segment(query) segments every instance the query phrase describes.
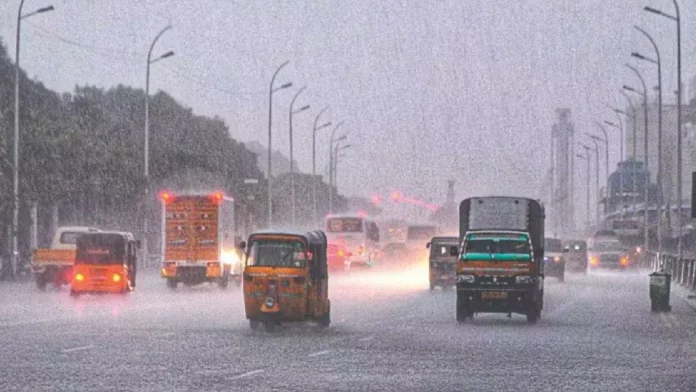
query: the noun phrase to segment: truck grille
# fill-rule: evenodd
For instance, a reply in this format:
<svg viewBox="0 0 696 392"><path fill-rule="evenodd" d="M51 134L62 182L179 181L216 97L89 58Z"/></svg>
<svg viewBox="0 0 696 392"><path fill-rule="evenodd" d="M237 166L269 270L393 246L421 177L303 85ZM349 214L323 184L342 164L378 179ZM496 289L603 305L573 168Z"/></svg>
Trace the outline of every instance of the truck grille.
<svg viewBox="0 0 696 392"><path fill-rule="evenodd" d="M514 285L515 277L501 277L485 276L477 277L476 282L482 286L499 287L505 287Z"/></svg>

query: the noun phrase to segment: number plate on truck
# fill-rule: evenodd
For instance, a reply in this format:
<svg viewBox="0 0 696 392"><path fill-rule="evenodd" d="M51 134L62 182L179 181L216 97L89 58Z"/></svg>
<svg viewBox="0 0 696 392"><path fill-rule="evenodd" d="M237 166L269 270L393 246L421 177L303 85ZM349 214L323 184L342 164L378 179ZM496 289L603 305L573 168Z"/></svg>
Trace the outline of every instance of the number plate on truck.
<svg viewBox="0 0 696 392"><path fill-rule="evenodd" d="M483 292L482 293L482 299L507 299L507 294L509 293L502 291L485 291Z"/></svg>

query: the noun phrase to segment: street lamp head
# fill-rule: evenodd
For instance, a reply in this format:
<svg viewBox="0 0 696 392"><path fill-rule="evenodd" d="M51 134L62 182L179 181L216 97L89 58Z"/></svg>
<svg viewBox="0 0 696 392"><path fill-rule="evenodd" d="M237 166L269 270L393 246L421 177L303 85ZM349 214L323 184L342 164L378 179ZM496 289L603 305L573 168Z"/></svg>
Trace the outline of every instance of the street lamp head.
<svg viewBox="0 0 696 392"><path fill-rule="evenodd" d="M345 135L340 136L337 140L336 138L337 143L338 141L342 141L347 139L347 136Z"/></svg>
<svg viewBox="0 0 696 392"><path fill-rule="evenodd" d="M627 113L626 112L622 110L617 108L613 108L614 112L625 115L627 115Z"/></svg>
<svg viewBox="0 0 696 392"><path fill-rule="evenodd" d="M344 150L349 148L353 145L348 144L346 145L341 146L341 148L339 149Z"/></svg>
<svg viewBox="0 0 696 392"><path fill-rule="evenodd" d="M647 59L644 56L639 53L635 52L632 52L631 55L633 57L635 57L639 59L643 60Z"/></svg>
<svg viewBox="0 0 696 392"><path fill-rule="evenodd" d="M159 57L162 59L164 59L175 55L174 51L169 51L167 52L161 56Z"/></svg>
<svg viewBox="0 0 696 392"><path fill-rule="evenodd" d="M296 113L298 113L309 109L310 107L310 105L306 105L296 111Z"/></svg>
<svg viewBox="0 0 696 392"><path fill-rule="evenodd" d="M661 15L664 13L660 10L653 8L649 6L645 6L644 9L645 11L656 14Z"/></svg>
<svg viewBox="0 0 696 392"><path fill-rule="evenodd" d="M278 88L280 91L280 89L284 89L292 87L292 82L289 82L283 85Z"/></svg>
<svg viewBox="0 0 696 392"><path fill-rule="evenodd" d="M632 87L625 85L623 85L622 89L629 91L636 93L638 92Z"/></svg>
<svg viewBox="0 0 696 392"><path fill-rule="evenodd" d="M50 5L51 6L44 7L37 10L36 13L42 13L52 11L55 9L54 6Z"/></svg>
<svg viewBox="0 0 696 392"><path fill-rule="evenodd" d="M614 127L618 127L619 126L614 123L610 121L606 120L603 122L607 125Z"/></svg>

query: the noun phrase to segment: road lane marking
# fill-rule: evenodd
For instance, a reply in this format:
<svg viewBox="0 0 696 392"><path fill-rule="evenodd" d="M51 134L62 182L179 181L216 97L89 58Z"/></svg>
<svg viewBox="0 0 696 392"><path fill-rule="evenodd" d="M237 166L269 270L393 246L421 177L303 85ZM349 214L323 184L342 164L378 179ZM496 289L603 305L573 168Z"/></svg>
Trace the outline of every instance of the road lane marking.
<svg viewBox="0 0 696 392"><path fill-rule="evenodd" d="M670 313L669 318L673 324L673 325L677 327L681 326L681 324L677 318L673 315L671 314Z"/></svg>
<svg viewBox="0 0 696 392"><path fill-rule="evenodd" d="M257 369L259 370L254 370L229 378L229 380L235 380L250 376L264 371L264 369Z"/></svg>
<svg viewBox="0 0 696 392"><path fill-rule="evenodd" d="M370 341L374 339L374 336L370 336L363 338L359 339L360 342L366 342Z"/></svg>
<svg viewBox="0 0 696 392"><path fill-rule="evenodd" d="M668 328L672 328L672 325L665 314L664 313L660 313L660 318L661 316L662 321Z"/></svg>
<svg viewBox="0 0 696 392"><path fill-rule="evenodd" d="M61 350L62 353L69 353L86 350L90 349L94 347L94 345L87 345L89 346L84 346Z"/></svg>
<svg viewBox="0 0 696 392"><path fill-rule="evenodd" d="M315 353L308 354L308 357L315 357L328 354L331 351L329 350L322 350L324 351L313 352Z"/></svg>
<svg viewBox="0 0 696 392"><path fill-rule="evenodd" d="M11 327L16 326L36 324L43 323L47 323L59 321L67 321L75 319L74 317L72 318L52 318L38 319L22 321L0 323L0 327Z"/></svg>

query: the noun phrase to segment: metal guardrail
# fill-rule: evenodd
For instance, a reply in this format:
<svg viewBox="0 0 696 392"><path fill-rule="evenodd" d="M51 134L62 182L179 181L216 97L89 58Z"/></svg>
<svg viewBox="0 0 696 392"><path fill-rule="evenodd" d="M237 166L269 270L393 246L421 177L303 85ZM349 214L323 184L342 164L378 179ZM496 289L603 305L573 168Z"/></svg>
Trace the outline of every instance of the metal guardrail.
<svg viewBox="0 0 696 392"><path fill-rule="evenodd" d="M672 275L672 283L676 283L690 290L695 291L696 289L696 258L685 258L679 259L677 255L664 254L652 254L651 269L654 271L663 271Z"/></svg>

